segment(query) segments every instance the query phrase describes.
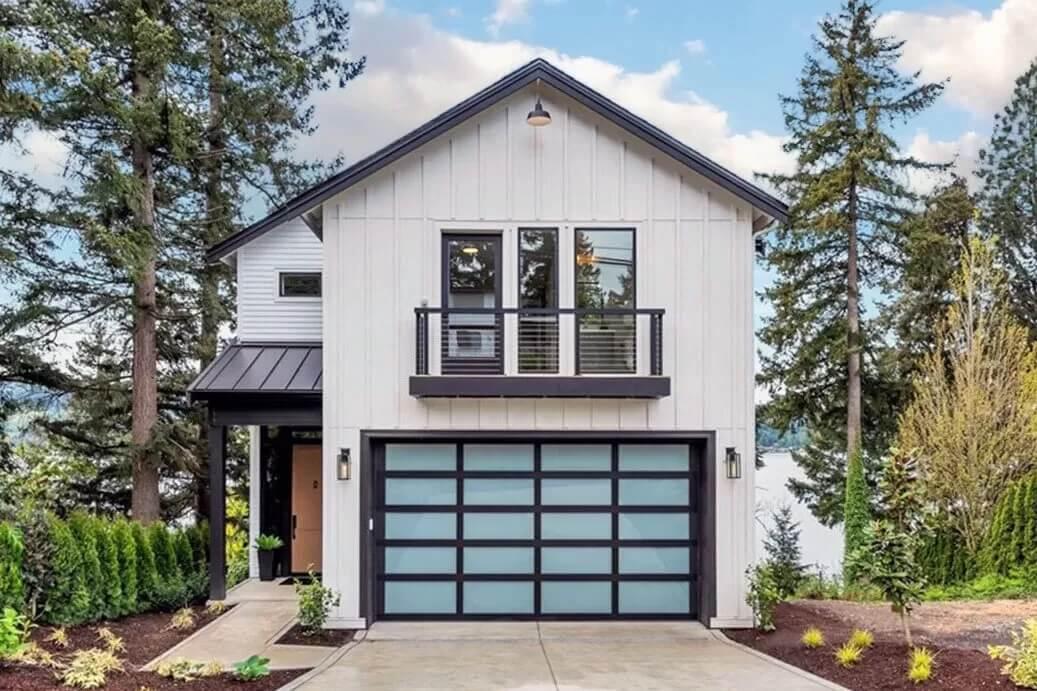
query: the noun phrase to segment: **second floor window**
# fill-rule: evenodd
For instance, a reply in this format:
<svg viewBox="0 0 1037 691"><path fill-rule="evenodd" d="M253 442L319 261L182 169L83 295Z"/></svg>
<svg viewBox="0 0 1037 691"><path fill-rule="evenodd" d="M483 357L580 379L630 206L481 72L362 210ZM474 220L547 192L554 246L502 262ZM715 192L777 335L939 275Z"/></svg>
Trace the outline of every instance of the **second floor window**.
<svg viewBox="0 0 1037 691"><path fill-rule="evenodd" d="M279 297L321 297L322 288L320 272L279 272Z"/></svg>
<svg viewBox="0 0 1037 691"><path fill-rule="evenodd" d="M612 310L636 307L635 282L635 254L634 231L630 229L577 229L575 239L575 305L577 309L593 311L580 314L577 319L577 373L628 374L636 373L636 317L632 314L594 313L593 310Z"/></svg>

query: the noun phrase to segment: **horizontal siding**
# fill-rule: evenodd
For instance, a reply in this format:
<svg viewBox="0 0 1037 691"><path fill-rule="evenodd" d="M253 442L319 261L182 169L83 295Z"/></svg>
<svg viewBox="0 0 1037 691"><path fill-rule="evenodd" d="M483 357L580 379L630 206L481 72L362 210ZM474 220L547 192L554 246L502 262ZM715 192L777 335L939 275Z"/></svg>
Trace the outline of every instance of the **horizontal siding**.
<svg viewBox="0 0 1037 691"><path fill-rule="evenodd" d="M242 248L237 255L237 294L238 338L243 341L320 341L322 336L321 315L321 301L312 299L287 299L278 297L277 273L281 271L321 271L323 249L320 241L304 222L298 219L281 226Z"/></svg>

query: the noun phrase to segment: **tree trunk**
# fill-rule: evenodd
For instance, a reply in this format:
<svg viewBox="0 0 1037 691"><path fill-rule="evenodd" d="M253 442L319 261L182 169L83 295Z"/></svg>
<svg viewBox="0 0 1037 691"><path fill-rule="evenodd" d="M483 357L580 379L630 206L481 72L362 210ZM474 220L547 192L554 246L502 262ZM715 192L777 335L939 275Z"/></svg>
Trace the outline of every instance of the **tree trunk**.
<svg viewBox="0 0 1037 691"><path fill-rule="evenodd" d="M160 519L160 507L158 454L154 446L154 436L158 418L156 320L156 292L157 288L155 214L155 183L154 162L149 143L142 132L136 131L132 138L132 169L139 188L135 217L137 231L144 237L139 242L149 256L142 264L134 267L133 292L132 421L131 427L132 453L132 489L131 508L133 520L148 523ZM137 63L130 69L134 101L146 103L154 99L154 79Z"/></svg>
<svg viewBox="0 0 1037 691"><path fill-rule="evenodd" d="M902 626L907 644L909 648L914 648L913 641L909 620L909 615L905 612L901 610L900 615Z"/></svg>
<svg viewBox="0 0 1037 691"><path fill-rule="evenodd" d="M847 459L861 448L861 380L859 283L858 260L858 202L856 185L851 183L848 207L849 221L847 235L847 360L848 367L847 390Z"/></svg>

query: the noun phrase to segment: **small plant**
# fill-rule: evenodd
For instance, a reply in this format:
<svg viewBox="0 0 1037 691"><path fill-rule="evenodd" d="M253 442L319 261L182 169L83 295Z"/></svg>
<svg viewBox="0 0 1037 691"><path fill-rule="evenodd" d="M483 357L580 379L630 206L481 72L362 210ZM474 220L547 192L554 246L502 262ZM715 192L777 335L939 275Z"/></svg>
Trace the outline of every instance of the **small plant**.
<svg viewBox="0 0 1037 691"><path fill-rule="evenodd" d="M278 536L274 535L260 534L256 539L254 543L255 548L260 551L272 551L281 548L284 544L283 540Z"/></svg>
<svg viewBox="0 0 1037 691"><path fill-rule="evenodd" d="M196 617L194 611L187 606L176 611L172 616L169 624L166 628L169 630L185 631L194 628L196 621Z"/></svg>
<svg viewBox="0 0 1037 691"><path fill-rule="evenodd" d="M106 649L114 653L121 652L125 652L126 648L123 639L114 633L107 627L98 627L96 631L98 638L104 645Z"/></svg>
<svg viewBox="0 0 1037 691"><path fill-rule="evenodd" d="M812 626L805 630L801 638L801 641L804 646L810 649L814 649L822 647L825 643L822 631L816 627Z"/></svg>
<svg viewBox="0 0 1037 691"><path fill-rule="evenodd" d="M934 659L934 655L928 648L915 648L910 652L909 662L908 679L917 685L926 682L931 678Z"/></svg>
<svg viewBox="0 0 1037 691"><path fill-rule="evenodd" d="M101 687L106 684L107 676L111 672L124 670L121 660L110 651L94 648L75 652L67 666L59 675L62 682L69 686L88 689Z"/></svg>
<svg viewBox="0 0 1037 691"><path fill-rule="evenodd" d="M863 653L862 649L849 642L846 642L836 650L835 655L836 660L839 665L847 669L851 668L861 661Z"/></svg>
<svg viewBox="0 0 1037 691"><path fill-rule="evenodd" d="M270 659L256 655L252 655L246 660L239 662L234 665L234 675L238 680L245 681L253 681L269 675L270 671L268 665Z"/></svg>
<svg viewBox="0 0 1037 691"><path fill-rule="evenodd" d="M853 645L863 650L871 647L874 643L874 635L869 630L863 629L854 629L851 634L848 642Z"/></svg>
<svg viewBox="0 0 1037 691"><path fill-rule="evenodd" d="M782 599L793 596L803 580L804 566L800 564L801 552L799 541L801 532L798 522L794 521L790 505L784 504L771 512L771 525L766 528L764 543L768 563L772 571L775 583Z"/></svg>
<svg viewBox="0 0 1037 691"><path fill-rule="evenodd" d="M226 602L222 600L216 600L209 602L206 608L206 613L213 616L217 616L223 614L229 608Z"/></svg>
<svg viewBox="0 0 1037 691"><path fill-rule="evenodd" d="M8 606L0 615L0 660L16 655L22 650L27 638L30 625L27 618Z"/></svg>
<svg viewBox="0 0 1037 691"><path fill-rule="evenodd" d="M774 617L774 611L777 605L782 600L780 589L775 581L773 572L769 564L759 563L748 569L747 573L748 585L746 597L746 601L753 610L756 628L761 631L771 631L775 630Z"/></svg>
<svg viewBox="0 0 1037 691"><path fill-rule="evenodd" d="M299 622L306 635L312 635L319 632L324 626L330 613L330 609L338 605L340 601L340 595L322 584L317 578L314 572L310 569L307 581L297 580L294 586L299 602Z"/></svg>
<svg viewBox="0 0 1037 691"><path fill-rule="evenodd" d="M189 682L200 678L217 676L222 673L222 666L217 661L211 661L207 663L181 658L177 658L159 663L155 670L158 675L178 681Z"/></svg>
<svg viewBox="0 0 1037 691"><path fill-rule="evenodd" d="M204 665L201 671L201 676L206 677L213 677L218 676L223 673L223 666L219 661L211 660Z"/></svg>
<svg viewBox="0 0 1037 691"><path fill-rule="evenodd" d="M60 669L61 665L48 650L44 649L34 641L29 641L22 646L20 650L8 658L13 662L33 666L48 667L54 669Z"/></svg>
<svg viewBox="0 0 1037 691"><path fill-rule="evenodd" d="M66 649L70 646L70 641L65 627L55 627L51 632L44 640L46 642L51 643L60 648Z"/></svg>
<svg viewBox="0 0 1037 691"><path fill-rule="evenodd" d="M1001 672L1009 677L1012 682L1018 686L1026 688L1037 688L1037 619L1028 619L1020 632L1012 631L1012 645L1004 645L988 646L988 652L991 659L1005 662Z"/></svg>

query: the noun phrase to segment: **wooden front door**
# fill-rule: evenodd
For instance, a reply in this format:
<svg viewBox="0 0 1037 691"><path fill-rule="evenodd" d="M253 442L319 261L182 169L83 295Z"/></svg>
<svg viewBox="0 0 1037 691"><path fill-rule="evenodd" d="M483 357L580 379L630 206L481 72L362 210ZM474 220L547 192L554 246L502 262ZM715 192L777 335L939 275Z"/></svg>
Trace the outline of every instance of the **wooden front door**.
<svg viewBox="0 0 1037 691"><path fill-rule="evenodd" d="M310 570L320 572L322 568L322 460L321 447L314 445L295 445L292 454L292 516L291 567L293 573L304 573Z"/></svg>

